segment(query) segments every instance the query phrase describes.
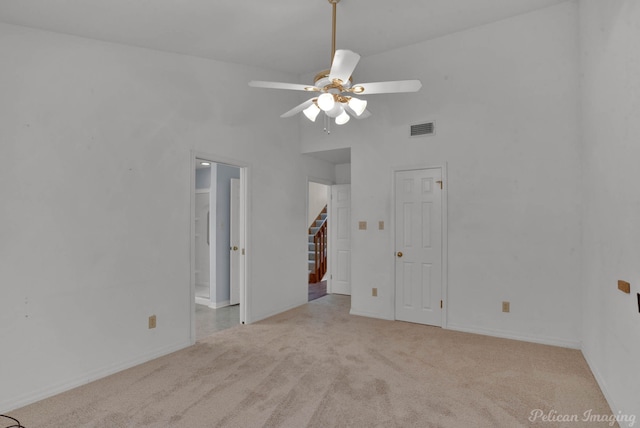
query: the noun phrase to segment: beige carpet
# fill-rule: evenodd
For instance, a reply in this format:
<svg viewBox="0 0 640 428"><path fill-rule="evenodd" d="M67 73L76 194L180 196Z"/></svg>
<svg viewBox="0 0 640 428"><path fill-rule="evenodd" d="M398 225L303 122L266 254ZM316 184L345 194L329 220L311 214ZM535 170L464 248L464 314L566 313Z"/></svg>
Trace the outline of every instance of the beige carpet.
<svg viewBox="0 0 640 428"><path fill-rule="evenodd" d="M213 335L194 346L10 413L27 428L62 427L432 427L513 427L526 426L557 427L610 426L608 422L586 423L531 422L527 419L535 408L561 415L582 415L591 408L593 414L610 415L610 409L579 351L444 330L438 328L352 316L348 314L350 299L344 296L326 296L301 307L252 325L236 327Z"/></svg>

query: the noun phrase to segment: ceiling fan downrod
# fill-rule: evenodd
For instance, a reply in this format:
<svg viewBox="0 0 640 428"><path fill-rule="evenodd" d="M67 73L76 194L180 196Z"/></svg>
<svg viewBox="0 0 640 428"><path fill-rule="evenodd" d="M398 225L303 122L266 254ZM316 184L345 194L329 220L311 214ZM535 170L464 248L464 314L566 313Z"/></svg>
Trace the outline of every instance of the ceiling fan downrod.
<svg viewBox="0 0 640 428"><path fill-rule="evenodd" d="M419 80L410 80L360 83L354 86L352 75L360 59L360 55L348 49L336 50L337 4L342 0L327 0L332 6L332 39L330 69L322 71L315 76L313 85L262 81L250 81L248 86L271 89L281 89L310 92L314 92L318 95L305 101L282 115L283 118L291 117L302 112L310 121L315 122L319 114L324 112L325 132L330 133L330 118L335 120L336 125L342 125L348 122L350 117L363 118L369 117L371 113L366 110L367 100L354 97L353 95L369 95L391 93L416 92L423 86Z"/></svg>
<svg viewBox="0 0 640 428"><path fill-rule="evenodd" d="M330 63L331 65L335 56L336 46L336 30L337 24L336 26L337 16L337 5L341 0L328 0L331 5L332 3L332 41L331 54Z"/></svg>

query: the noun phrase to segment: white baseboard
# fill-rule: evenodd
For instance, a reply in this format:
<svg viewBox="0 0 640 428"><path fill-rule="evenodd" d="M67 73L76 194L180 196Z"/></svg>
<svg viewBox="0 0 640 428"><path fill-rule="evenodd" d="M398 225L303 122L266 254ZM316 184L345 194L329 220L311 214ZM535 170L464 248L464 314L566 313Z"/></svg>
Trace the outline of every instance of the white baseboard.
<svg viewBox="0 0 640 428"><path fill-rule="evenodd" d="M350 315L359 316L370 318L382 319L384 320L395 321L394 317L381 316L380 314L375 313L371 313L354 310L355 309L351 308L349 313Z"/></svg>
<svg viewBox="0 0 640 428"><path fill-rule="evenodd" d="M195 303L198 304L202 305L209 306L212 304L211 300L208 298L207 298L196 296L195 299Z"/></svg>
<svg viewBox="0 0 640 428"><path fill-rule="evenodd" d="M230 305L230 301L228 300L223 301L219 302L215 302L207 298L195 296L195 303L198 304L208 306L209 308L216 309L228 306Z"/></svg>
<svg viewBox="0 0 640 428"><path fill-rule="evenodd" d="M583 355L602 392L614 415L623 414L615 404L610 394L607 389L606 384L600 372L594 364L589 354L585 349L581 349Z"/></svg>
<svg viewBox="0 0 640 428"><path fill-rule="evenodd" d="M470 333L516 340L575 349L581 350L581 342L549 337L524 335L519 333L506 331L486 329L474 327L468 327L449 323L445 328L446 329ZM396 318L373 313L358 311L351 308L350 315L394 321Z"/></svg>
<svg viewBox="0 0 640 428"><path fill-rule="evenodd" d="M580 350L582 342L551 337L539 336L531 336L515 332L489 329L474 327L470 327L449 323L448 324L446 329L464 332L489 336L516 340L547 345L556 346Z"/></svg>
<svg viewBox="0 0 640 428"><path fill-rule="evenodd" d="M111 365L95 370L86 373L71 380L45 387L22 396L15 397L11 400L0 403L0 413L6 413L10 411L36 402L83 385L149 361L190 346L192 344L187 341L159 349L130 360Z"/></svg>
<svg viewBox="0 0 640 428"><path fill-rule="evenodd" d="M277 311L272 311L264 315L258 315L254 317L250 317L250 314L247 313L247 317L246 324L257 322L282 313L287 311L304 305L310 302L307 301L303 301L305 302L290 305L281 309L275 310Z"/></svg>
<svg viewBox="0 0 640 428"><path fill-rule="evenodd" d="M213 302L212 300L208 306L211 308L216 309L228 306L230 305L230 301L228 300L220 302Z"/></svg>

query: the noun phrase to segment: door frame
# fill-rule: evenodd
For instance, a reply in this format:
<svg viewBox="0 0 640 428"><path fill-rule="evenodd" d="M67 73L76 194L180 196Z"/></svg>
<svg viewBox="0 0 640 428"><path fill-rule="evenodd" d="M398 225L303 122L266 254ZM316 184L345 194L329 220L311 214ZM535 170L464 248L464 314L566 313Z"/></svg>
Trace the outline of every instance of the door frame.
<svg viewBox="0 0 640 428"><path fill-rule="evenodd" d="M448 214L448 187L447 162L442 164L430 165L414 165L393 167L391 170L391 207L390 211L391 227L391 244L390 254L393 254L390 268L393 273L393 319L396 320L396 285L395 281L396 275L396 267L395 258L396 250L395 246L396 242L396 232L395 203L396 199L395 182L396 172L432 169L440 169L442 173L443 188L441 193L442 197L442 210L441 214L442 218L442 275L441 294L443 302L441 317L441 325L443 329L447 329L448 311Z"/></svg>
<svg viewBox="0 0 640 428"><path fill-rule="evenodd" d="M240 247L244 254L240 259L240 323L247 324L252 321L250 303L252 281L249 259L250 255L251 221L251 209L250 204L251 198L250 189L251 167L248 163L229 158L225 158L214 154L192 150L190 154L190 185L189 190L190 200L189 231L190 251L189 255L190 267L189 296L190 318L190 341L193 345L196 340L195 293L195 196L196 192L195 185L195 172L198 159L209 161L213 163L224 164L239 168L240 172Z"/></svg>

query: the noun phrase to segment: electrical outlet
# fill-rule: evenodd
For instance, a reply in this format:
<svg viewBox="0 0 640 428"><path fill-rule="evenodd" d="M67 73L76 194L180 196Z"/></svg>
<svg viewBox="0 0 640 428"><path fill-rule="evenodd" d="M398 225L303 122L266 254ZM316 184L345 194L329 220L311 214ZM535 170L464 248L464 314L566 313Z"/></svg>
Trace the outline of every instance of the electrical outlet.
<svg viewBox="0 0 640 428"><path fill-rule="evenodd" d="M153 329L156 328L156 315L151 315L153 316L149 316L148 321L148 327L149 329Z"/></svg>
<svg viewBox="0 0 640 428"><path fill-rule="evenodd" d="M379 220L378 225L379 230L384 230L384 221L380 221Z"/></svg>
<svg viewBox="0 0 640 428"><path fill-rule="evenodd" d="M378 289L376 288L372 288L372 295L373 297L377 297L378 293Z"/></svg>
<svg viewBox="0 0 640 428"><path fill-rule="evenodd" d="M359 230L366 230L367 228L367 222L365 221L359 221Z"/></svg>
<svg viewBox="0 0 640 428"><path fill-rule="evenodd" d="M502 312L508 313L509 311L510 313L510 302L506 301L503 301L502 304Z"/></svg>

